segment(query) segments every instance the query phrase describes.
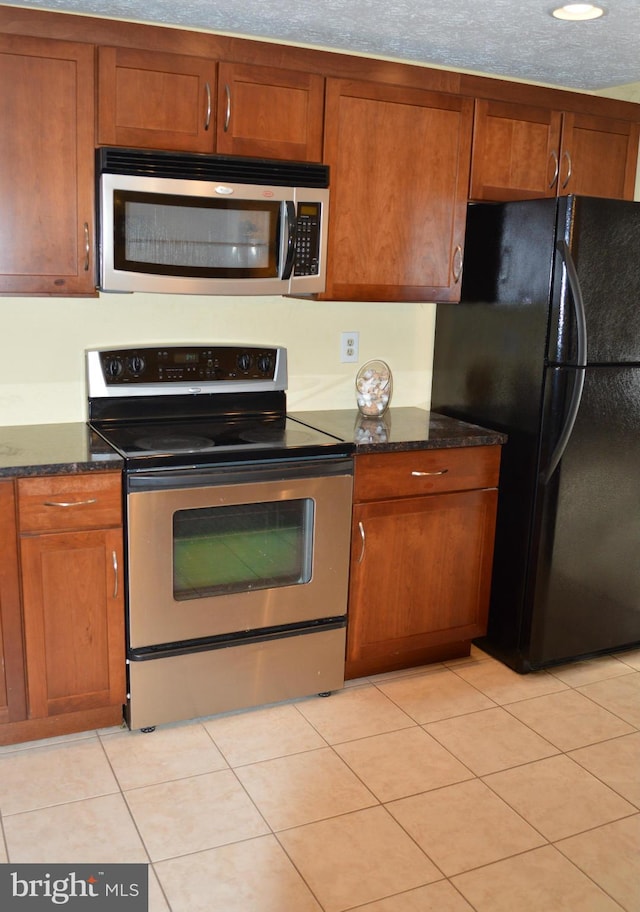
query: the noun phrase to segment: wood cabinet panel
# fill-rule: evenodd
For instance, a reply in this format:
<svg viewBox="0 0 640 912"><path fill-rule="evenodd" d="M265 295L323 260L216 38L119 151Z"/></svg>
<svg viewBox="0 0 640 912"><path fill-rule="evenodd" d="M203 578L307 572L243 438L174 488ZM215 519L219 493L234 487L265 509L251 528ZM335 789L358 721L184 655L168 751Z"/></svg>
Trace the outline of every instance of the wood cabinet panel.
<svg viewBox="0 0 640 912"><path fill-rule="evenodd" d="M215 140L216 65L213 61L189 56L123 48L101 47L99 53L98 143L104 145L116 145L178 151L213 152Z"/></svg>
<svg viewBox="0 0 640 912"><path fill-rule="evenodd" d="M94 142L94 50L91 46L39 39L0 35L0 180L0 292L9 293L83 295L96 293L93 262L94 216L93 156Z"/></svg>
<svg viewBox="0 0 640 912"><path fill-rule="evenodd" d="M125 698L124 625L124 607L121 582L118 578L118 568L122 568L122 538L120 529L22 536L21 553L23 576L24 626L28 687L29 717L33 719L55 714L94 709L123 703Z"/></svg>
<svg viewBox="0 0 640 912"><path fill-rule="evenodd" d="M531 106L509 104L479 99L475 109L470 190L470 199L499 201L534 197L555 196L559 166L559 156L562 116L560 112Z"/></svg>
<svg viewBox="0 0 640 912"><path fill-rule="evenodd" d="M423 662L433 648L470 639L485 632L488 609L497 491L492 489L368 503L355 506L346 673L351 677Z"/></svg>
<svg viewBox="0 0 640 912"><path fill-rule="evenodd" d="M353 300L459 300L459 282L462 262L470 156L472 107L468 98L370 83L331 79L327 80L324 159L331 169L331 207L326 298Z"/></svg>
<svg viewBox="0 0 640 912"><path fill-rule="evenodd" d="M30 533L97 528L120 525L122 520L121 493L121 480L119 475L108 473L97 473L88 475L50 476L18 479L18 497L21 533Z"/></svg>
<svg viewBox="0 0 640 912"><path fill-rule="evenodd" d="M0 480L0 725L25 718L26 714L24 668L17 543L14 495L14 484L12 480Z"/></svg>
<svg viewBox="0 0 640 912"><path fill-rule="evenodd" d="M500 458L500 449L495 446L461 447L448 449L421 450L384 454L359 455L355 462L354 485L354 498L356 502L404 497L413 497L446 492L498 486Z"/></svg>
<svg viewBox="0 0 640 912"><path fill-rule="evenodd" d="M561 195L570 193L633 200L640 126L636 123L604 117L558 111L547 108L478 99L475 112L470 192L470 199L496 201Z"/></svg>
<svg viewBox="0 0 640 912"><path fill-rule="evenodd" d="M628 122L593 116L567 113L564 117L559 182L559 193L573 193L600 197L633 200L634 194L640 125Z"/></svg>
<svg viewBox="0 0 640 912"><path fill-rule="evenodd" d="M322 156L324 93L324 79L319 75L270 67L223 63L219 67L217 143L218 153L306 161L320 161Z"/></svg>

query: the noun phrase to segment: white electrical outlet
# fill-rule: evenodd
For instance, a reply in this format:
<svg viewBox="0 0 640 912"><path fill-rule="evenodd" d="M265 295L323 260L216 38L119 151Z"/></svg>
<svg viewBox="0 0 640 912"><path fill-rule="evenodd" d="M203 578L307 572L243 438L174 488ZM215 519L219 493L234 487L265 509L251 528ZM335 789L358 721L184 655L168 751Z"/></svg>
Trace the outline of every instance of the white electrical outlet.
<svg viewBox="0 0 640 912"><path fill-rule="evenodd" d="M340 333L340 358L341 362L357 362L359 355L359 332L355 331Z"/></svg>

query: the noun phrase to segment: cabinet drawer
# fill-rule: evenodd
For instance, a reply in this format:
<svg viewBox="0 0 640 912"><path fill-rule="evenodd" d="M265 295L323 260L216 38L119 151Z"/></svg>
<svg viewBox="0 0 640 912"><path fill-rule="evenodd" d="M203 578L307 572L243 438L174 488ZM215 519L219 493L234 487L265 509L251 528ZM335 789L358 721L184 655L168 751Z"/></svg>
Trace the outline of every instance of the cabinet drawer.
<svg viewBox="0 0 640 912"><path fill-rule="evenodd" d="M18 480L19 533L32 533L109 527L121 525L121 477L119 473L98 473L87 475L47 476Z"/></svg>
<svg viewBox="0 0 640 912"><path fill-rule="evenodd" d="M467 447L409 451L396 453L357 455L355 459L354 498L356 502L433 494L442 492L497 487L498 481L501 447L497 446L473 446Z"/></svg>

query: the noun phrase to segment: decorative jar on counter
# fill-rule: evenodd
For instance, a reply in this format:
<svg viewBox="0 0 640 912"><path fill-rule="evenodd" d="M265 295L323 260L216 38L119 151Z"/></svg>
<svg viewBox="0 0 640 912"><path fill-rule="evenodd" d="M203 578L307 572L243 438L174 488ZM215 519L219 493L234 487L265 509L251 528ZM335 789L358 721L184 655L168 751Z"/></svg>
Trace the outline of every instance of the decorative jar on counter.
<svg viewBox="0 0 640 912"><path fill-rule="evenodd" d="M383 360L371 360L364 364L357 373L356 380L356 395L359 412L366 417L378 417L384 414L390 403L392 392L392 375L389 366Z"/></svg>

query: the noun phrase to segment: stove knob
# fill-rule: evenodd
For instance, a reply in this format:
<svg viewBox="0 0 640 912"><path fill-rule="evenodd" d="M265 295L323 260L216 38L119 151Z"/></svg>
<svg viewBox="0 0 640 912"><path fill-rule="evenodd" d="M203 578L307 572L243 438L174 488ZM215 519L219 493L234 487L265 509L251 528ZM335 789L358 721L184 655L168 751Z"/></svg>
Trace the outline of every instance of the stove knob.
<svg viewBox="0 0 640 912"><path fill-rule="evenodd" d="M122 375L124 368L122 360L117 357L110 357L105 360L103 367L104 373L108 380L116 380Z"/></svg>
<svg viewBox="0 0 640 912"><path fill-rule="evenodd" d="M129 373L134 377L138 377L145 371L145 359L140 355L133 355L127 359L127 368Z"/></svg>
<svg viewBox="0 0 640 912"><path fill-rule="evenodd" d="M251 356L247 353L243 353L237 356L237 363L238 369L244 372L248 371L251 366Z"/></svg>
<svg viewBox="0 0 640 912"><path fill-rule="evenodd" d="M257 362L259 371L264 374L269 374L272 368L272 362L271 357L267 354L261 354L258 358L258 362Z"/></svg>

